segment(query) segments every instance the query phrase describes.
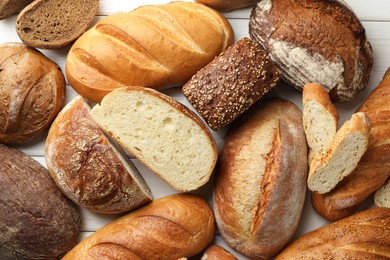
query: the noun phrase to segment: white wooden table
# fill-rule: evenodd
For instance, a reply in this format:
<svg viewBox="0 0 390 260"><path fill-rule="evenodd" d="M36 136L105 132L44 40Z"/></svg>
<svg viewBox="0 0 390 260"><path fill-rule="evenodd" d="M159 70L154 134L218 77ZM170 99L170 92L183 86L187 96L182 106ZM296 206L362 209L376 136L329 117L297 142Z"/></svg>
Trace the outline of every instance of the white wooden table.
<svg viewBox="0 0 390 260"><path fill-rule="evenodd" d="M343 104L336 104L340 115L340 125L351 116L351 115L366 97L378 84L387 68L390 67L390 1L386 0L375 0L371 1L353 0L345 0L355 12L362 22L366 30L367 36L372 45L374 52L374 65L368 87L353 101ZM169 0L146 0L142 1L106 0L101 0L99 11L97 16L95 22L105 16L118 11L123 11L128 12L140 5L169 3ZM327 224L327 221L318 215L312 208L309 196L307 196L305 207L298 229L294 237L299 236L311 230ZM118 215L106 215L93 213L86 210L82 209L83 224L80 240L92 233L107 223L118 217ZM154 198L157 198L178 192L172 188L152 173L134 158L133 161L144 177L151 188ZM229 20L235 32L236 40L248 35L248 21L251 8L247 8L224 14ZM44 165L45 165L44 150L44 146L46 135L43 135L33 142L25 145L17 146L18 148ZM0 43L11 42L21 42L15 31L15 22L16 16L0 21ZM301 108L301 95L287 86L280 85L271 94L291 100ZM59 64L63 71L65 71L65 61L69 46L61 50L42 50L44 54ZM179 89L171 89L164 92L176 98L181 102L191 107L181 93ZM211 202L211 181L196 192L204 197ZM220 236L216 235L215 243L223 245L241 259L245 258L227 247ZM67 102L77 95L68 84L66 98ZM224 133L222 131L217 133L213 132L219 146L221 145ZM372 206L372 197L362 206L367 207Z"/></svg>

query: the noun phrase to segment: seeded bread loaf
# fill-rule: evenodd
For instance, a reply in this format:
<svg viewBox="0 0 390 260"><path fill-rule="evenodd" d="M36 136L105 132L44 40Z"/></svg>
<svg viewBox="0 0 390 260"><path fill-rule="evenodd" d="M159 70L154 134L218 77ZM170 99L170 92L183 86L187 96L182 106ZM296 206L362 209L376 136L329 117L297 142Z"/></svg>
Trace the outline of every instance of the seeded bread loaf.
<svg viewBox="0 0 390 260"><path fill-rule="evenodd" d="M209 126L214 130L218 130L226 126L238 116L245 111L279 82L279 75L276 68L269 59L268 55L258 45L248 38L243 38L228 48L206 66L196 73L183 87L183 93Z"/></svg>
<svg viewBox="0 0 390 260"><path fill-rule="evenodd" d="M161 5L149 5L140 7L128 13L117 13L104 18L77 40L69 52L66 63L66 75L73 88L80 94L90 100L98 102L108 93L116 88L126 86L143 86L159 89L178 86L184 84L194 74L230 45L234 39L233 30L226 18L216 11L201 4L180 1Z"/></svg>
<svg viewBox="0 0 390 260"><path fill-rule="evenodd" d="M349 217L330 224L326 226L310 232L297 239L282 251L274 260L291 259L390 259L390 209L380 208L372 208Z"/></svg>
<svg viewBox="0 0 390 260"><path fill-rule="evenodd" d="M15 14L17 14L21 11L28 5L32 2L34 1L32 0L4 0L0 1L0 20L3 19L4 19Z"/></svg>
<svg viewBox="0 0 390 260"><path fill-rule="evenodd" d="M344 102L352 99L367 86L373 62L372 50L369 42L367 41L364 28L352 10L341 1L317 0L296 1L284 0L260 0L252 11L249 24L249 35L269 53L271 59L281 72L281 77L292 86L301 91L304 85L315 82L321 85L335 102Z"/></svg>
<svg viewBox="0 0 390 260"><path fill-rule="evenodd" d="M285 246L296 230L303 208L306 193L307 165L307 145L303 128L301 111L291 102L281 99L269 99L256 104L232 124L228 131L216 168L216 178L214 188L214 212L220 233L229 246L250 258L257 259L268 259L273 257Z"/></svg>
<svg viewBox="0 0 390 260"><path fill-rule="evenodd" d="M390 179L389 179L375 192L374 197L375 206L380 207L390 208Z"/></svg>
<svg viewBox="0 0 390 260"><path fill-rule="evenodd" d="M180 103L172 98L153 89L141 87L125 87L116 89L104 97L102 102L94 107L91 112L92 117L104 132L110 136L126 150L137 158L174 188L180 191L188 191L197 189L208 181L215 165L217 157L217 149L214 139L207 127L196 114Z"/></svg>
<svg viewBox="0 0 390 260"><path fill-rule="evenodd" d="M196 2L201 3L223 12L229 12L235 9L238 9L251 6L255 4L258 0L195 0Z"/></svg>
<svg viewBox="0 0 390 260"><path fill-rule="evenodd" d="M158 199L114 221L96 232L82 241L63 258L63 260L98 259L146 259L150 260L159 259L170 259L174 260L192 257L204 250L214 237L214 217L211 208L205 200L197 195L181 193L181 194L172 195Z"/></svg>
<svg viewBox="0 0 390 260"><path fill-rule="evenodd" d="M329 192L344 178L350 174L357 166L361 158L368 148L368 141L371 127L369 118L365 113L361 112L353 114L350 120L344 123L342 127L338 130L327 149L322 153L316 155L310 165L310 169L308 177L308 188L312 191L316 191L321 194Z"/></svg>
<svg viewBox="0 0 390 260"><path fill-rule="evenodd" d="M21 43L5 43L0 45L0 97L2 101L0 104L0 142L9 144L24 143L30 141L44 132L49 126L63 106L65 97L65 81L63 73L58 65L46 57L40 52Z"/></svg>
<svg viewBox="0 0 390 260"><path fill-rule="evenodd" d="M66 198L60 191L50 176L49 172L40 164L26 155L13 148L0 144L0 259L5 259L9 260L14 259L58 259L73 247L77 242L81 227L81 219L80 214L75 204Z"/></svg>
<svg viewBox="0 0 390 260"><path fill-rule="evenodd" d="M53 179L65 195L80 206L96 212L105 213L118 213L134 209L152 200L152 195L146 183L138 171L122 150L111 143L91 118L89 106L82 97L78 96L68 104L58 115L51 127L47 137L45 149L46 164Z"/></svg>
<svg viewBox="0 0 390 260"><path fill-rule="evenodd" d="M59 0L35 0L29 5L18 15L16 23L16 30L21 40L26 44L35 48L50 49L60 49L71 43L87 30L88 27L92 22L97 12L99 5L99 0L69 0L65 1Z"/></svg>
<svg viewBox="0 0 390 260"><path fill-rule="evenodd" d="M319 85L315 83L311 83L304 86L302 98L303 100L303 106L302 110L303 114L303 121L305 133L309 148L309 159L308 157L309 164L318 153L323 153L327 149L336 133L338 129L338 122L339 116L335 106L330 100L328 93Z"/></svg>
<svg viewBox="0 0 390 260"><path fill-rule="evenodd" d="M206 249L201 258L201 260L237 260L237 258L227 250L223 247L218 245L212 245Z"/></svg>

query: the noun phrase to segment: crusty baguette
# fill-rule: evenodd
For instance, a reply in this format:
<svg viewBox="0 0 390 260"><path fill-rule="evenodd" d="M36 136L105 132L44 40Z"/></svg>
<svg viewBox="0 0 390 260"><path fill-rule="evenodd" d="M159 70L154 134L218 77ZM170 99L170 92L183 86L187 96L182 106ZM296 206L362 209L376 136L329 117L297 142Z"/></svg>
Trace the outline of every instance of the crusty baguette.
<svg viewBox="0 0 390 260"><path fill-rule="evenodd" d="M301 111L291 102L281 99L269 99L257 103L235 121L229 129L219 159L216 169L216 177L214 189L214 211L217 223L222 236L229 246L241 253L251 258L259 259L272 257L280 251L288 241L296 230L302 211L306 193L307 163L307 146L303 128Z"/></svg>
<svg viewBox="0 0 390 260"><path fill-rule="evenodd" d="M185 106L172 98L153 89L141 87L126 87L117 89L110 93L102 100L101 104L94 107L91 112L92 117L100 127L126 150L132 154L163 179L177 190L184 191L194 190L206 183L209 179L215 165L217 157L217 148L213 137L207 127L199 117Z"/></svg>
<svg viewBox="0 0 390 260"><path fill-rule="evenodd" d="M32 0L1 0L0 3L0 20L8 17L18 13L24 9L22 8L24 8L32 2L34 1Z"/></svg>
<svg viewBox="0 0 390 260"><path fill-rule="evenodd" d="M370 119L371 124L371 128L368 147L367 151L360 161L357 168L334 189L330 192L322 195L313 193L312 200L313 205L317 212L327 219L332 221L343 218L354 213L361 203L381 186L390 175L390 153L388 152L390 148L390 69L388 69L379 85L369 96L357 111L366 112Z"/></svg>
<svg viewBox="0 0 390 260"><path fill-rule="evenodd" d="M390 179L389 179L375 192L374 197L374 201L376 206L379 207L383 207L390 208Z"/></svg>
<svg viewBox="0 0 390 260"><path fill-rule="evenodd" d="M390 209L382 208L372 208L349 217L338 221L308 233L297 239L280 253L274 260L291 259L319 259L323 260L340 259L390 259Z"/></svg>
<svg viewBox="0 0 390 260"><path fill-rule="evenodd" d="M231 26L225 17L216 11L201 4L190 2L172 2L168 4L142 6L128 13L117 13L106 17L100 21L77 40L69 52L66 63L66 75L73 88L83 96L90 100L98 102L108 93L117 87L128 86L143 86L161 89L184 84L194 74L230 45L234 39L234 34Z"/></svg>
<svg viewBox="0 0 390 260"><path fill-rule="evenodd" d="M258 0L195 0L196 2L201 3L223 12L229 12L233 10L251 6L255 4Z"/></svg>
<svg viewBox="0 0 390 260"><path fill-rule="evenodd" d="M237 260L237 258L227 250L223 247L218 245L212 245L206 249L201 258L201 260Z"/></svg>
<svg viewBox="0 0 390 260"><path fill-rule="evenodd" d="M60 112L50 128L46 141L45 152L46 163L50 173L58 186L65 195L80 206L96 212L111 214L131 210L152 200L152 195L146 183L138 171L122 150L111 143L92 119L89 113L91 109L80 95L74 99Z"/></svg>
<svg viewBox="0 0 390 260"><path fill-rule="evenodd" d="M71 43L87 30L95 16L99 7L99 0L69 0L65 1L59 0L35 0L21 11L23 12L18 15L16 23L16 30L21 40L26 44L35 48L50 49L60 49Z"/></svg>
<svg viewBox="0 0 390 260"><path fill-rule="evenodd" d="M344 123L342 127L338 130L331 143L324 153L317 154L311 163L308 178L308 187L311 191L315 191L321 194L331 191L338 183L352 172L357 166L361 158L367 150L370 131L370 121L367 115L361 112L353 114L350 120Z"/></svg>
<svg viewBox="0 0 390 260"><path fill-rule="evenodd" d="M304 86L303 90L302 99L303 106L302 110L303 116L303 124L309 148L309 156L308 160L309 164L316 155L323 152L327 149L338 129L338 122L339 116L335 106L331 101L329 96L323 87L315 83L311 83Z"/></svg>
<svg viewBox="0 0 390 260"><path fill-rule="evenodd" d="M96 232L82 241L63 258L63 260L98 259L170 259L175 260L196 255L206 248L214 236L214 217L211 208L205 200L197 195L181 193L158 199L114 221Z"/></svg>
<svg viewBox="0 0 390 260"><path fill-rule="evenodd" d="M238 116L248 109L257 101L277 85L279 78L279 74L277 69L270 60L267 54L263 51L259 45L248 38L244 37L229 47L212 61L200 70L183 86L182 91L189 101L210 127L212 130L218 130L226 126Z"/></svg>

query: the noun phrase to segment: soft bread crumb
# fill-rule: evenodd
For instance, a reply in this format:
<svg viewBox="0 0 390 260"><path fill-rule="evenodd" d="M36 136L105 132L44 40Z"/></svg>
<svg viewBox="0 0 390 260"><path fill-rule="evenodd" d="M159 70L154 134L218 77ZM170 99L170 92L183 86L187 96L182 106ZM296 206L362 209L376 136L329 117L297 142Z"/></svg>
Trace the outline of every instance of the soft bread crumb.
<svg viewBox="0 0 390 260"><path fill-rule="evenodd" d="M388 179L384 185L375 192L374 199L375 204L377 207L381 207L390 208L390 179Z"/></svg>

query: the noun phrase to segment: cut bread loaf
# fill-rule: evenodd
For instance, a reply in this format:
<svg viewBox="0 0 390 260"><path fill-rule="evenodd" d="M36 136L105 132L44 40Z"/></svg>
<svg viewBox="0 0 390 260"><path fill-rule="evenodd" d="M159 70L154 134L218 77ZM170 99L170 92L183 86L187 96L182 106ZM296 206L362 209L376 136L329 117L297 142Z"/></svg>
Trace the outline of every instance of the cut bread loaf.
<svg viewBox="0 0 390 260"><path fill-rule="evenodd" d="M0 20L8 17L18 13L24 9L22 8L24 8L32 2L34 1L32 0L1 0L0 3Z"/></svg>
<svg viewBox="0 0 390 260"><path fill-rule="evenodd" d="M96 105L92 110L91 114L96 123L109 135L125 149L132 154L163 179L177 190L184 191L194 190L206 183L209 179L217 159L217 151L215 142L206 125L189 109L172 98L152 89L141 87L124 87L109 93L102 101L100 105Z"/></svg>
<svg viewBox="0 0 390 260"><path fill-rule="evenodd" d="M18 15L16 23L16 30L21 40L26 44L33 47L47 49L59 49L64 47L72 42L85 32L97 13L99 5L99 0L69 0L65 1L59 0L35 0L29 5Z"/></svg>
<svg viewBox="0 0 390 260"><path fill-rule="evenodd" d="M336 134L326 151L315 156L311 163L308 178L308 188L312 191L316 191L321 194L331 191L340 181L351 173L355 169L368 147L368 140L370 132L370 121L368 117L365 113L355 113L349 121L345 122Z"/></svg>
<svg viewBox="0 0 390 260"><path fill-rule="evenodd" d="M89 105L79 95L69 103L58 115L51 127L47 137L45 151L46 163L50 173L57 185L65 195L80 206L96 212L111 214L131 210L152 200L152 195L146 183L136 168L120 148L113 145L91 118Z"/></svg>
<svg viewBox="0 0 390 260"><path fill-rule="evenodd" d="M383 186L382 186L375 192L374 197L374 201L376 206L379 207L383 207L390 208L390 180L389 178Z"/></svg>
<svg viewBox="0 0 390 260"><path fill-rule="evenodd" d="M311 83L304 86L302 98L303 98L303 124L309 148L309 156L308 160L309 164L318 153L322 153L327 149L338 129L338 122L339 116L335 106L331 101L329 96L323 87L315 83Z"/></svg>

